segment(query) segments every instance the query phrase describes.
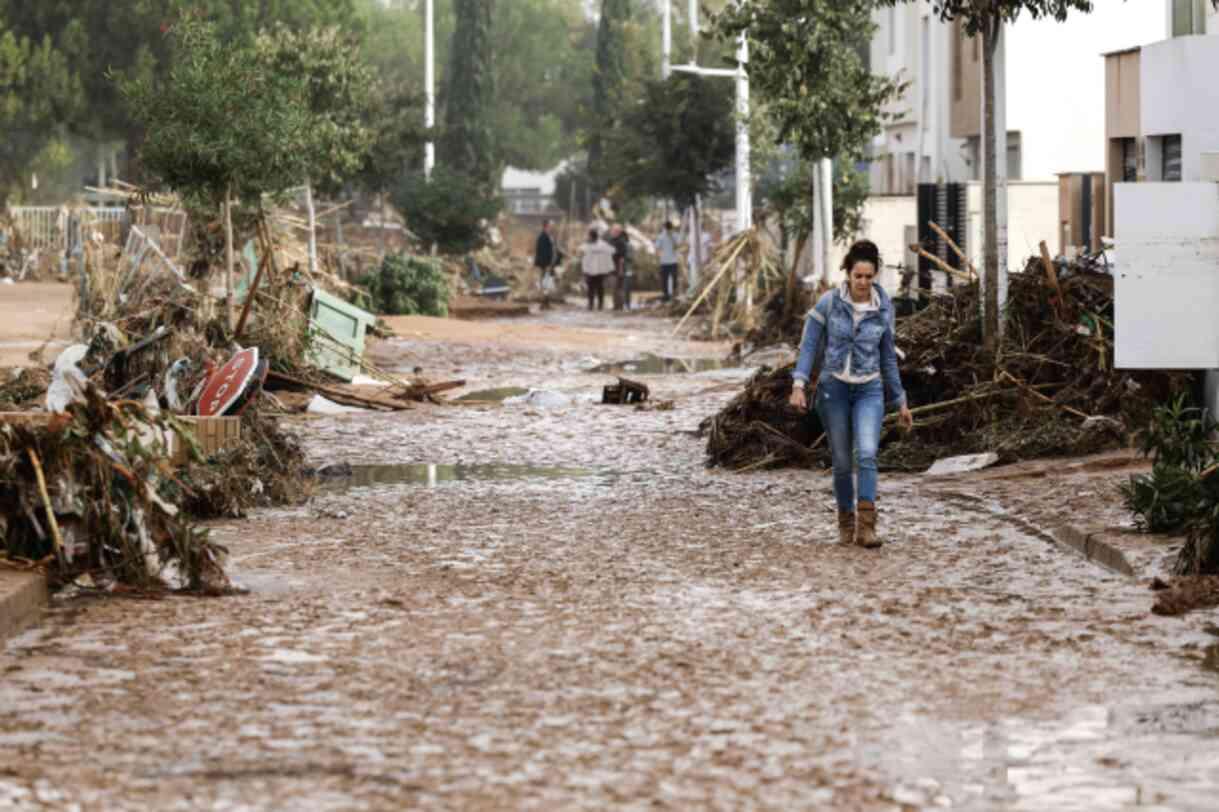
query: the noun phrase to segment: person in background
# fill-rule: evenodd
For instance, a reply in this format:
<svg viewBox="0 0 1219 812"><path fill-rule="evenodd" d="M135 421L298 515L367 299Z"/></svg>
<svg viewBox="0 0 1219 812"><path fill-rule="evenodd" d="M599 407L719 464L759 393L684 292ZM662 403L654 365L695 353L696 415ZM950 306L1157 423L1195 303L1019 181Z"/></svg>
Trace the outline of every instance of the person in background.
<svg viewBox="0 0 1219 812"><path fill-rule="evenodd" d="M588 296L588 309L603 310L605 297L605 278L615 271L614 247L601 238L595 227L589 231L587 240L582 247L582 268Z"/></svg>
<svg viewBox="0 0 1219 812"><path fill-rule="evenodd" d="M665 221L661 233L655 241L655 247L659 255L659 259L662 284L662 301L669 302L676 296L676 283L678 268L678 242L671 222Z"/></svg>
<svg viewBox="0 0 1219 812"><path fill-rule="evenodd" d="M839 541L871 549L883 544L876 536L877 455L886 401L899 409L899 425L908 432L914 423L900 378L894 334L895 315L891 299L875 281L881 265L877 245L864 239L852 245L842 265L847 277L840 286L825 293L806 316L797 365L794 371L790 404L801 412L809 408L806 387L819 351L824 348L822 371L813 391L817 410L831 447L834 492L838 507ZM858 464L858 503L854 468Z"/></svg>
<svg viewBox="0 0 1219 812"><path fill-rule="evenodd" d="M610 243L614 248L614 255L615 271L617 283L614 298L614 310L631 310L630 293L631 272L630 265L630 244L629 237L621 225L615 224L612 228L610 234Z"/></svg>
<svg viewBox="0 0 1219 812"><path fill-rule="evenodd" d="M554 271L560 260L560 252L552 234L552 221L547 219L542 222L542 229L537 239L535 248L534 265L539 271L539 284L544 293L543 306L548 305L547 286L546 276Z"/></svg>

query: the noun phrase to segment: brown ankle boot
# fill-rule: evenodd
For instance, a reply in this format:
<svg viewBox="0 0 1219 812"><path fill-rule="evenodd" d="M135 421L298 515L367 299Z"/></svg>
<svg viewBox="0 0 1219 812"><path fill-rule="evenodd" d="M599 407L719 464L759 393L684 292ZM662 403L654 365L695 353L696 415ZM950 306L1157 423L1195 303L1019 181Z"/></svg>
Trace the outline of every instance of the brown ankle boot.
<svg viewBox="0 0 1219 812"><path fill-rule="evenodd" d="M856 545L866 548L876 548L882 546L882 542L876 537L876 508L874 503L860 500L857 507L857 520L854 541Z"/></svg>
<svg viewBox="0 0 1219 812"><path fill-rule="evenodd" d="M853 543L856 529L856 516L854 512L839 510L838 515L838 526L840 542L849 545Z"/></svg>

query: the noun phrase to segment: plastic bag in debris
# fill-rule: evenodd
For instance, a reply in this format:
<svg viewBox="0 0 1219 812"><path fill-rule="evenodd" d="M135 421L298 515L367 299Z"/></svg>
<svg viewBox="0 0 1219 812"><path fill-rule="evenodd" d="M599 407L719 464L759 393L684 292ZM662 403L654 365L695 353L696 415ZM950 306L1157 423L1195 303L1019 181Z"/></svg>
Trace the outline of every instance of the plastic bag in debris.
<svg viewBox="0 0 1219 812"><path fill-rule="evenodd" d="M54 413L64 413L70 403L83 401L81 393L87 379L78 365L88 352L88 345L76 344L68 347L57 357L52 373L52 380L48 388L45 402L47 411Z"/></svg>

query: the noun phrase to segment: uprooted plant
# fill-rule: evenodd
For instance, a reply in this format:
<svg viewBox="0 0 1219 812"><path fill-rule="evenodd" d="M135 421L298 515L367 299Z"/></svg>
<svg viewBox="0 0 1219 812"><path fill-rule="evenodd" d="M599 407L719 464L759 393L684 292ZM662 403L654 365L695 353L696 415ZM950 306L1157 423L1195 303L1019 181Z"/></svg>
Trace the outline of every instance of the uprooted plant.
<svg viewBox="0 0 1219 812"><path fill-rule="evenodd" d="M1146 428L1138 434L1139 450L1154 463L1151 472L1134 476L1120 487L1125 506L1133 513L1139 526L1150 532L1185 531L1186 541L1173 568L1178 575L1219 574L1219 476L1219 447L1210 439L1219 426L1205 410L1187 406L1183 396L1156 408Z"/></svg>

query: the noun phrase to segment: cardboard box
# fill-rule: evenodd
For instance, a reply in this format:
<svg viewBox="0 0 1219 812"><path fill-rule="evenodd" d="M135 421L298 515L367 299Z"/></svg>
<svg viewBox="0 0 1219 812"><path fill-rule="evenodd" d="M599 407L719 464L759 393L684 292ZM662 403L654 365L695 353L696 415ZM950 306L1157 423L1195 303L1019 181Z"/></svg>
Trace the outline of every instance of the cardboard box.
<svg viewBox="0 0 1219 812"><path fill-rule="evenodd" d="M205 457L230 447L240 441L241 431L241 422L239 417L188 417L182 416L177 419L191 430L195 441ZM185 464L189 458L189 443L175 434L172 439L171 464L178 466Z"/></svg>

